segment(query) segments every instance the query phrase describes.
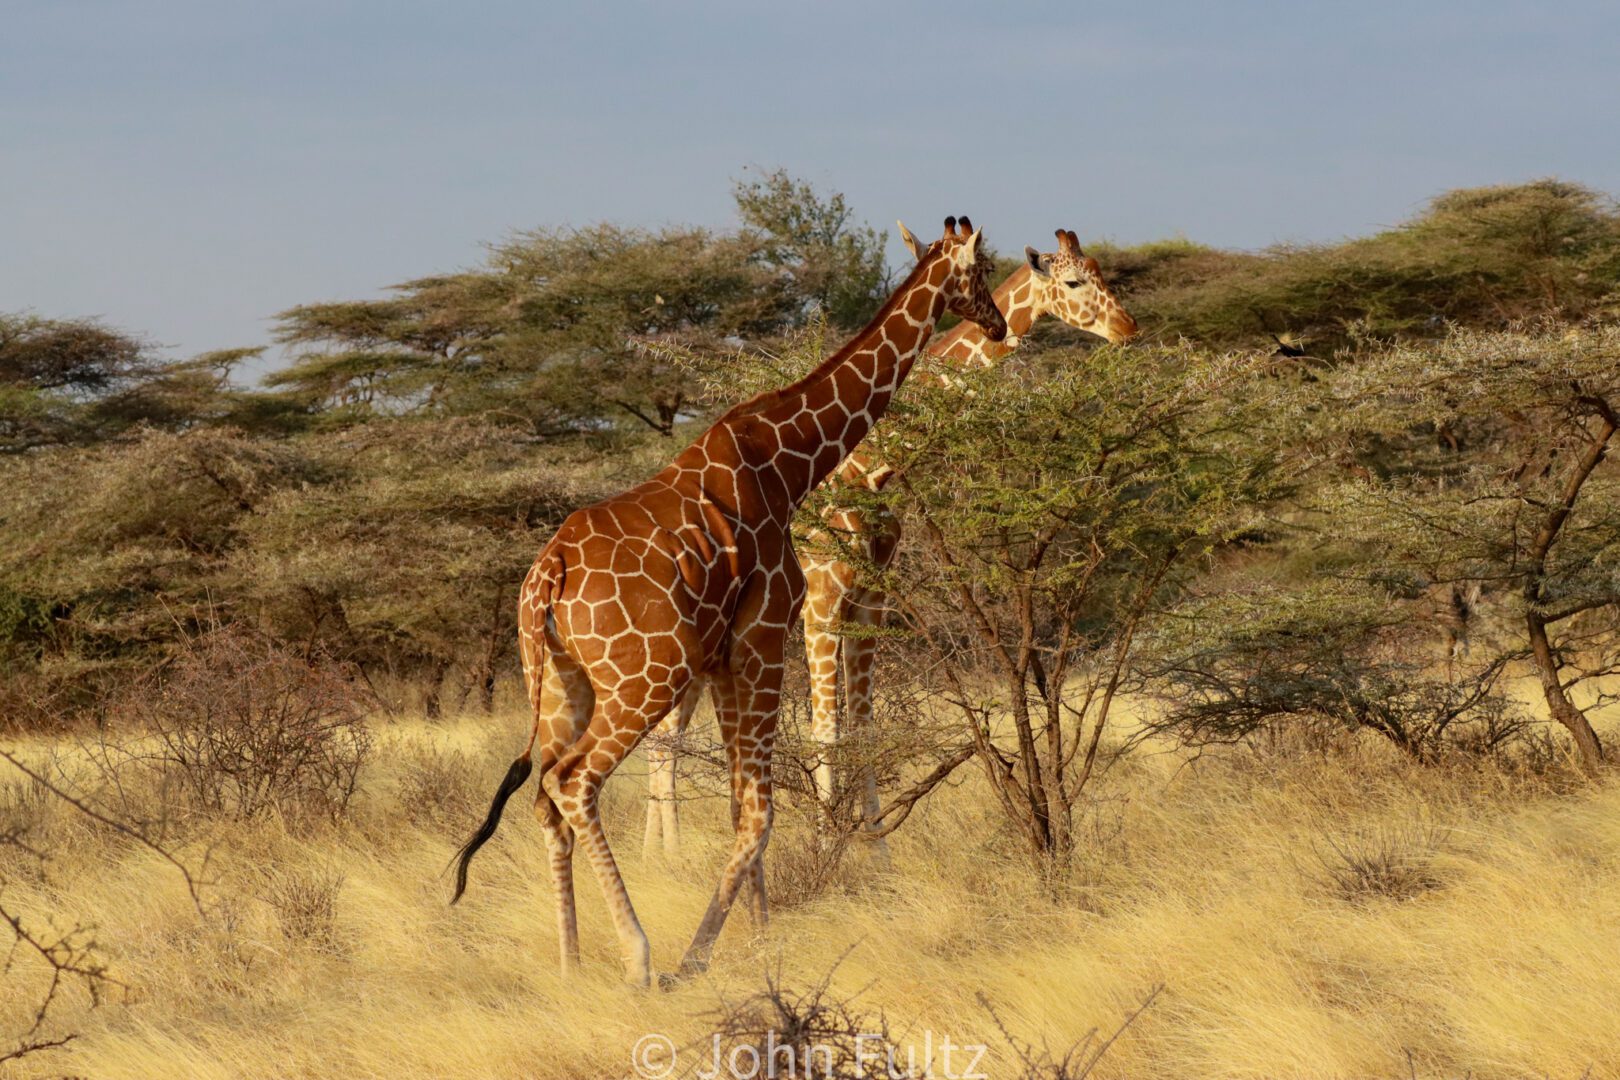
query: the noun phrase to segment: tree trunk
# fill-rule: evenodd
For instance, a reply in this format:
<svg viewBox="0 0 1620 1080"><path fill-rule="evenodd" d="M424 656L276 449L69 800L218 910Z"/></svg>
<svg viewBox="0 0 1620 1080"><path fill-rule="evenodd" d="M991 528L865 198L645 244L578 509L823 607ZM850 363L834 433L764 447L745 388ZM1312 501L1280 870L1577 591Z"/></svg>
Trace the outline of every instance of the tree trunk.
<svg viewBox="0 0 1620 1080"><path fill-rule="evenodd" d="M494 594L486 645L479 675L480 703L485 714L493 712L496 664L501 650L505 626L503 618L503 592L498 588Z"/></svg>
<svg viewBox="0 0 1620 1080"><path fill-rule="evenodd" d="M437 720L442 718L442 693L444 680L449 667L449 662L445 660L435 661L430 673L425 693L424 708L425 716L429 719Z"/></svg>
<svg viewBox="0 0 1620 1080"><path fill-rule="evenodd" d="M1561 682L1544 621L1539 614L1532 610L1526 615L1527 627L1538 676L1550 715L1568 729L1574 741L1584 770L1588 775L1596 775L1601 768L1604 758L1601 744L1587 717L1570 699Z"/></svg>
<svg viewBox="0 0 1620 1080"><path fill-rule="evenodd" d="M1548 558L1574 508L1585 482L1605 457L1610 441L1620 426L1620 420L1603 400L1592 401L1602 420L1582 457L1574 464L1565 480L1561 500L1548 515L1529 546L1527 571L1523 592L1526 608L1526 626L1538 674L1551 715L1569 730L1580 754L1583 769L1590 775L1596 775L1603 762L1602 747L1588 720L1569 698L1561 682L1558 665L1547 631L1548 621L1539 607Z"/></svg>

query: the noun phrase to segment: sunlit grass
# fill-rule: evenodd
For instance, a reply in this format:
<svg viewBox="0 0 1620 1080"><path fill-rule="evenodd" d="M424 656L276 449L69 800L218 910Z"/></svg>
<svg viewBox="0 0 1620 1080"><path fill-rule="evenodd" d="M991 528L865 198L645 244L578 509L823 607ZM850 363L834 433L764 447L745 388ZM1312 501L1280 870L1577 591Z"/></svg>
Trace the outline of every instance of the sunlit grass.
<svg viewBox="0 0 1620 1080"><path fill-rule="evenodd" d="M544 844L525 803L514 800L498 838L477 859L468 897L451 909L442 870L521 739L522 717L388 725L352 821L307 831L272 823L214 828L184 849L192 861L213 844L203 891L211 914L201 921L172 866L55 808L45 810L51 861L42 879L9 854L1 864L7 903L34 919L94 923L112 972L135 988L127 999L61 1014L79 1040L16 1064L17 1076L174 1077L582 1077L630 1075L630 1046L651 1030L685 1044L702 1042L719 997L751 994L777 961L789 983L809 984L837 965L832 984L909 1040L930 1032L993 1045L990 1076L1007 1062L981 992L1016 1036L1061 1050L1096 1026L1108 1031L1157 983L1167 990L1115 1044L1094 1075L1121 1077L1442 1077L1607 1076L1620 1068L1620 787L1554 784L1484 770L1417 769L1370 743L1328 759L1229 751L1192 762L1172 752L1139 752L1104 776L1087 847L1058 887L1033 875L976 778L937 794L893 840L894 871L804 903L781 903L768 934L758 935L739 906L719 943L712 974L672 992L639 992L620 985L616 943L588 866L577 865L585 971L572 985L561 982ZM608 824L660 970L673 970L709 898L727 841L724 803L708 798L685 805L685 853L677 863L641 856L640 756L610 786ZM1423 846L1424 888L1346 894L1324 859L1366 836ZM0 1013L10 1031L24 1020L34 971L21 955L4 982ZM476 791L448 793L409 776L427 763L450 759L476 779ZM788 816L777 843L793 843L801 823Z"/></svg>

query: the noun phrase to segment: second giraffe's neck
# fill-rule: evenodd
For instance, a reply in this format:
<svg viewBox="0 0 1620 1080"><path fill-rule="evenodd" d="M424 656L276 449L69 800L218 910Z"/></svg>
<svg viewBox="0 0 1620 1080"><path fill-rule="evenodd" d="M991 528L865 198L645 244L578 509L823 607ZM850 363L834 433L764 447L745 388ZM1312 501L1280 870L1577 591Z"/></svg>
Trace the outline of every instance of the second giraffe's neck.
<svg viewBox="0 0 1620 1080"><path fill-rule="evenodd" d="M764 394L727 412L700 442L716 437L732 438L744 463L778 476L791 509L801 503L861 441L884 412L943 313L946 302L942 288L950 268L946 257L937 254L919 264L863 331L806 376L784 388Z"/></svg>
<svg viewBox="0 0 1620 1080"><path fill-rule="evenodd" d="M990 340L979 326L964 320L943 334L928 351L932 354L960 367L989 364L1009 356L1017 346ZM1039 316L1035 301L1033 276L1027 265L1010 274L993 293L996 305L1003 312L1007 325L1007 341L1015 341L1026 334Z"/></svg>

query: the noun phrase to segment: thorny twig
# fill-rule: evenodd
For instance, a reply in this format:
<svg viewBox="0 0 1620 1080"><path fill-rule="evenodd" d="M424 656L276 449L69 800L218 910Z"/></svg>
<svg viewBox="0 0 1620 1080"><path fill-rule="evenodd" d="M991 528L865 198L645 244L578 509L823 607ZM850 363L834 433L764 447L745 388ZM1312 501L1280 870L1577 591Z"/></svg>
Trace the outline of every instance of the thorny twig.
<svg viewBox="0 0 1620 1080"><path fill-rule="evenodd" d="M186 884L189 895L199 915L206 915L200 895L198 884L186 866L161 846L137 830L103 814L54 784L48 779L25 764L9 751L0 748L0 758L6 761L57 797L92 819L135 841L154 852L178 870Z"/></svg>
<svg viewBox="0 0 1620 1080"><path fill-rule="evenodd" d="M1096 1044L1098 1029L1094 1028L1065 1052L1061 1058L1055 1058L1049 1047L1019 1041L1009 1030L983 991L977 995L980 1005L988 1012L1000 1033L1018 1059L1021 1069L1020 1080L1084 1080L1118 1039L1154 1002L1165 989L1164 983L1154 986L1134 1009L1130 1011L1108 1037Z"/></svg>

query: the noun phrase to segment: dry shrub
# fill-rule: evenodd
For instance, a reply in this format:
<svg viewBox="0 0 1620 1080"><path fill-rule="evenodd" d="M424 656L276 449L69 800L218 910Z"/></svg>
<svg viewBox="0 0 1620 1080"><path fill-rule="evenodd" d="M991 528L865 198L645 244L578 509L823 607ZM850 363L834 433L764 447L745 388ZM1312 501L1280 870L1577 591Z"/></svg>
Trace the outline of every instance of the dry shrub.
<svg viewBox="0 0 1620 1080"><path fill-rule="evenodd" d="M125 748L130 759L153 766L168 786L173 786L192 809L212 816L246 819L274 810L288 816L340 817L347 808L373 743L361 709L362 697L341 666L319 659L304 661L260 635L233 625L187 640L174 662L137 685L123 702L119 717L147 736L136 748Z"/></svg>
<svg viewBox="0 0 1620 1080"><path fill-rule="evenodd" d="M1164 990L1164 984L1159 984L1151 989L1134 1009L1130 1010L1111 1034L1100 1039L1100 1029L1094 1028L1060 1055L1043 1043L1039 1046L1021 1040L1012 1034L996 1012L990 1000L982 993L977 996L980 1004L989 1014L1016 1061L1015 1080L1082 1080L1091 1076L1099 1063L1114 1044L1156 1000Z"/></svg>
<svg viewBox="0 0 1620 1080"><path fill-rule="evenodd" d="M336 904L346 878L341 871L329 866L270 870L264 874L259 897L274 910L283 936L289 942L328 952L337 951Z"/></svg>
<svg viewBox="0 0 1620 1080"><path fill-rule="evenodd" d="M830 894L837 895L854 891L860 875L849 859L851 845L862 843L843 832L818 831L808 828L774 832L766 861L767 893L774 908L786 909L804 905Z"/></svg>
<svg viewBox="0 0 1620 1080"><path fill-rule="evenodd" d="M884 1016L857 1010L853 1000L834 997L829 988L837 963L816 984L801 992L784 986L780 971L766 971L764 989L739 1002L722 1001L710 1018L723 1071L728 1065L736 1075L815 1077L819 1080L880 1076L909 1077L917 1074L906 1068L906 1052L895 1043ZM703 1075L701 1062L681 1075L691 1077ZM712 1060L708 1046L696 1058Z"/></svg>
<svg viewBox="0 0 1620 1080"><path fill-rule="evenodd" d="M9 774L0 778L0 849L26 847L25 839L43 827L52 810L49 791L41 782L20 774Z"/></svg>
<svg viewBox="0 0 1620 1080"><path fill-rule="evenodd" d="M275 956L262 910L242 897L228 892L210 901L207 918L177 923L159 930L156 938L165 955L176 961L183 976L193 982L193 992L202 998L245 999L261 991Z"/></svg>
<svg viewBox="0 0 1620 1080"><path fill-rule="evenodd" d="M400 750L399 805L408 819L417 826L451 830L458 833L483 810L480 804L486 771L461 751L444 751L434 748L408 747Z"/></svg>
<svg viewBox="0 0 1620 1080"><path fill-rule="evenodd" d="M983 993L977 997L1008 1046L1015 1071L987 1073L988 1065L973 1052L987 1048L959 1045L954 1063L940 1060L938 1047L905 1045L891 1030L883 1014L860 1010L853 999L833 996L829 987L836 965L808 990L796 991L784 985L779 970L766 972L764 989L739 1002L724 1001L712 1015L714 1046L695 1056L711 1064L717 1051L722 1070L738 1076L812 1077L821 1080L883 1076L904 1080L939 1075L942 1066L952 1075L996 1075L1021 1080L1081 1080L1090 1076L1108 1051L1164 991L1162 984L1151 989L1106 1038L1096 1028L1061 1054L1014 1037ZM710 1076L694 1065L682 1077Z"/></svg>
<svg viewBox="0 0 1620 1080"><path fill-rule="evenodd" d="M1342 898L1353 902L1378 898L1405 900L1441 886L1442 882L1434 867L1435 858L1444 848L1449 838L1449 831L1423 822L1396 826L1382 826L1341 837L1326 837L1326 848L1316 850L1316 858L1321 870L1320 878Z"/></svg>
<svg viewBox="0 0 1620 1080"><path fill-rule="evenodd" d="M71 986L77 986L93 1005L99 1005L112 991L128 992L128 985L110 975L101 958L93 927L75 925L64 931L40 922L26 920L0 904L0 934L10 933L5 964L0 973L7 976L13 998L0 1011L0 1074L9 1075L4 1064L43 1051L58 1049L78 1038L74 1033L59 1033L54 1016Z"/></svg>
<svg viewBox="0 0 1620 1080"><path fill-rule="evenodd" d="M59 1014L69 1010L70 987L78 989L91 1005L98 1005L114 991L128 993L128 985L108 972L95 936L95 927L76 922L69 925L50 915L27 915L9 905L4 886L25 881L37 885L45 883L49 846L35 835L51 810L51 790L36 778L0 777L0 941L8 942L0 952L0 983L8 992L0 998L0 1075L10 1075L6 1063L69 1045L78 1035L62 1030Z"/></svg>

